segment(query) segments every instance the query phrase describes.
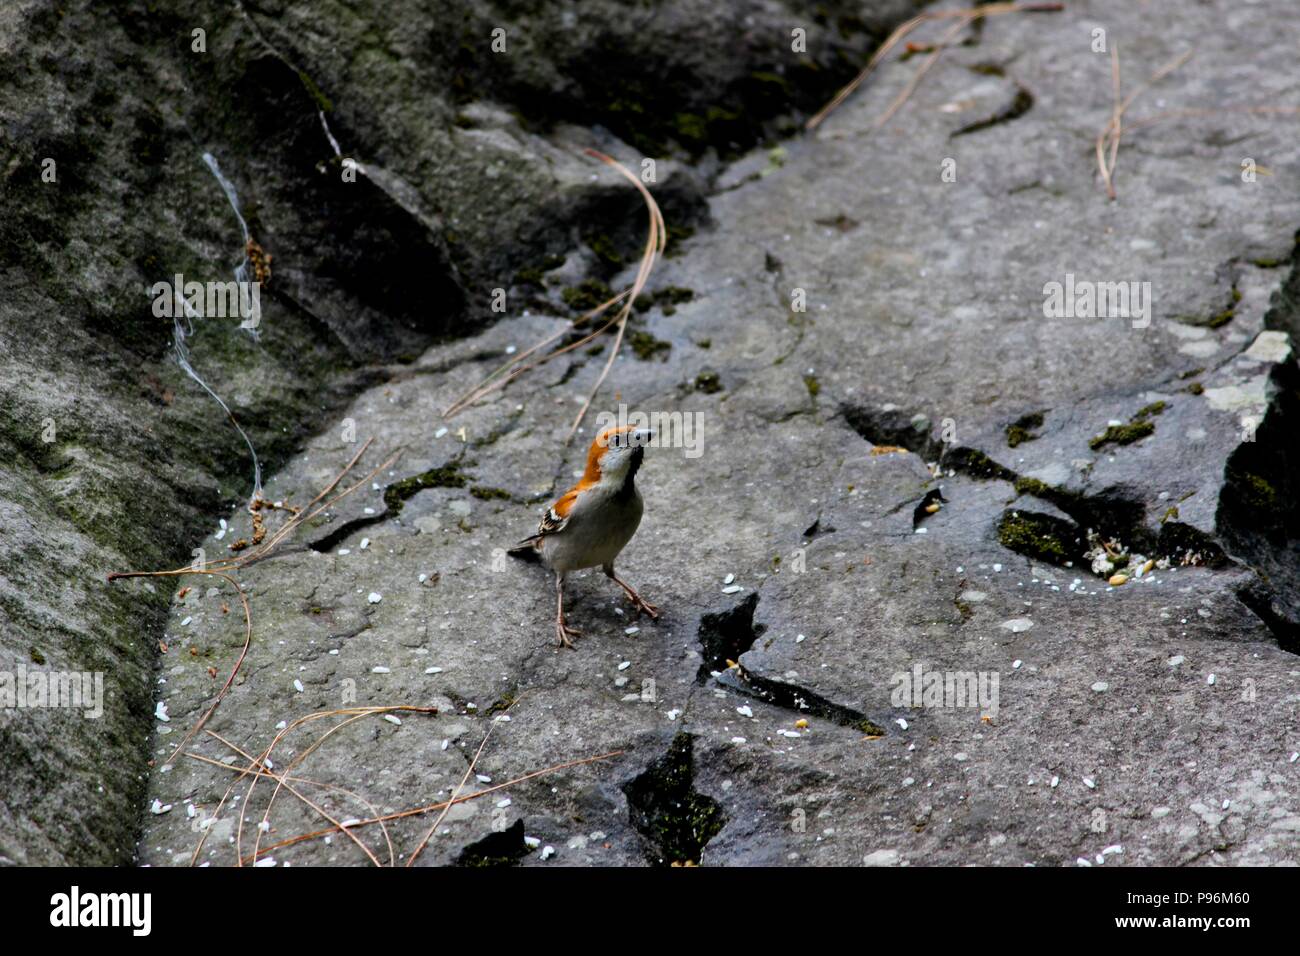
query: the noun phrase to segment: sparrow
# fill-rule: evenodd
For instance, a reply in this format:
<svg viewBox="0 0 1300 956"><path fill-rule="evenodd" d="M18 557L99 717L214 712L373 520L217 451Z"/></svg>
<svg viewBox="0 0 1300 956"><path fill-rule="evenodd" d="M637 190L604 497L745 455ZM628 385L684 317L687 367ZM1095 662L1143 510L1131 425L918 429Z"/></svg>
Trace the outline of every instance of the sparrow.
<svg viewBox="0 0 1300 956"><path fill-rule="evenodd" d="M606 428L597 435L587 453L585 470L580 480L544 512L536 534L520 542L506 553L523 559L538 558L555 573L556 607L555 632L559 646L574 648L571 639L582 632L567 625L564 613L563 586L567 573L600 565L605 575L621 587L636 608L657 620L660 610L644 600L633 587L615 575L614 560L635 534L643 515L643 500L633 481L644 457L645 446L653 439L653 430L625 426Z"/></svg>

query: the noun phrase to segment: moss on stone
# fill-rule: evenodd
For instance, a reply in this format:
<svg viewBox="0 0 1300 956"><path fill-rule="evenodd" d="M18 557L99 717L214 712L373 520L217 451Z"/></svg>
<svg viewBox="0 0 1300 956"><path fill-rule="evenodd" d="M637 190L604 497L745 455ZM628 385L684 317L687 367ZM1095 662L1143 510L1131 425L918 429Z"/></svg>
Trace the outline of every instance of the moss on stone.
<svg viewBox="0 0 1300 956"><path fill-rule="evenodd" d="M1239 475L1237 481L1243 497L1248 504L1256 508L1266 510L1275 510L1278 506L1281 498L1274 485L1259 475L1247 472Z"/></svg>
<svg viewBox="0 0 1300 956"><path fill-rule="evenodd" d="M469 493L474 497L481 500L513 500L511 493L503 489L499 488L483 486L472 486Z"/></svg>
<svg viewBox="0 0 1300 956"><path fill-rule="evenodd" d="M666 360L666 353L672 348L671 343L658 339L645 330L638 330L629 335L629 344L638 358L644 361L660 356Z"/></svg>
<svg viewBox="0 0 1300 956"><path fill-rule="evenodd" d="M803 381L810 396L815 399L819 395L821 388L820 382L816 375L812 374L808 374L803 377Z"/></svg>
<svg viewBox="0 0 1300 956"><path fill-rule="evenodd" d="M1013 472L997 463L984 453L970 447L958 447L949 452L947 459L948 464L954 469L978 478L1014 481L1016 477Z"/></svg>
<svg viewBox="0 0 1300 956"><path fill-rule="evenodd" d="M1014 488L1018 494L1035 496L1045 499L1050 499L1053 489L1044 482L1038 479L1023 476L1017 478L1014 483Z"/></svg>
<svg viewBox="0 0 1300 956"><path fill-rule="evenodd" d="M707 394L713 394L721 391L723 387L718 373L714 371L704 371L697 375L693 383L695 390Z"/></svg>
<svg viewBox="0 0 1300 956"><path fill-rule="evenodd" d="M1050 516L1018 512L1006 512L1000 521L997 530L998 541L1006 548L1022 555L1060 565L1071 559L1070 547L1062 532L1063 522Z"/></svg>
<svg viewBox="0 0 1300 956"><path fill-rule="evenodd" d="M1098 450L1108 444L1128 445L1154 433L1155 425L1147 420L1139 420L1123 425L1109 426L1104 433L1091 439L1088 446L1094 450Z"/></svg>
<svg viewBox="0 0 1300 956"><path fill-rule="evenodd" d="M333 111L333 105L330 99L312 79L309 75L302 70L298 70L297 75L303 86L322 112L329 113Z"/></svg>
<svg viewBox="0 0 1300 956"><path fill-rule="evenodd" d="M667 243L664 255L668 258L674 258L682 253L681 244L694 235L696 230L691 226L667 224Z"/></svg>
<svg viewBox="0 0 1300 956"><path fill-rule="evenodd" d="M420 491L429 488L463 488L467 483L467 479L456 464L449 464L390 484L385 490L383 498L388 509L393 515L398 514L406 501Z"/></svg>
<svg viewBox="0 0 1300 956"><path fill-rule="evenodd" d="M565 288L562 293L562 299L571 310L577 313L589 312L615 296L607 283L595 278L586 278L576 285Z"/></svg>
<svg viewBox="0 0 1300 956"><path fill-rule="evenodd" d="M1035 440L1038 436L1032 433L1044 424L1044 415L1038 411L1023 416L1007 426L1005 433L1008 446L1013 448L1023 443Z"/></svg>
<svg viewBox="0 0 1300 956"><path fill-rule="evenodd" d="M693 299L695 294L693 290L688 288L675 286L666 286L652 293L644 293L638 296L634 303L634 309L638 312L645 312L657 304L660 308L664 315L674 315L676 310L675 306Z"/></svg>
<svg viewBox="0 0 1300 956"><path fill-rule="evenodd" d="M1155 425L1150 419L1163 413L1167 407L1167 402L1157 401L1142 407L1127 424L1107 426L1106 431L1090 440L1089 445L1095 452L1108 444L1128 445L1154 433Z"/></svg>
<svg viewBox="0 0 1300 956"><path fill-rule="evenodd" d="M1242 296L1239 290L1234 287L1231 294L1232 298L1231 304L1221 311L1212 316L1207 323L1210 328L1218 328L1226 324L1234 318L1237 305L1240 301Z"/></svg>
<svg viewBox="0 0 1300 956"><path fill-rule="evenodd" d="M518 271L515 276L515 281L516 285L529 285L544 289L545 283L544 272L540 268L534 267L527 267Z"/></svg>
<svg viewBox="0 0 1300 956"><path fill-rule="evenodd" d="M618 268L625 264L624 256L618 251L614 242L608 234L600 233L588 236L586 240L588 246L601 262L609 268Z"/></svg>

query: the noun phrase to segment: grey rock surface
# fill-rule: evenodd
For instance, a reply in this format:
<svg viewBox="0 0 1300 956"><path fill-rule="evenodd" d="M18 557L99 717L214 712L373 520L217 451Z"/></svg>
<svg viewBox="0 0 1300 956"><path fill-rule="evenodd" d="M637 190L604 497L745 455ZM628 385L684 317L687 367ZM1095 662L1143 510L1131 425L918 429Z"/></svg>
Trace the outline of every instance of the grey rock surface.
<svg viewBox="0 0 1300 956"><path fill-rule="evenodd" d="M222 508L249 497L254 475L244 442L206 391L173 361L173 320L153 314L152 286L180 274L188 281L231 282L251 240L271 258L257 338L218 317L196 321L185 343L196 374L231 407L270 472L322 428L361 387L387 378L389 363L410 363L433 342L475 333L493 321L492 292L580 241L615 257L621 237L607 234L638 202L610 179L598 182L564 137L568 116L629 131L638 112L665 118L653 132L656 147L688 158L710 147L733 153L795 121L789 106L753 85L786 86L809 103L824 98L915 3L889 0L851 18L847 4L827 4L796 84L782 78L776 27L791 16L783 3L670 4L657 16L612 4L552 4L538 10L474 3L265 4L180 0L159 4L17 0L0 10L0 455L0 673L101 674L105 712L91 721L57 708L0 708L0 863L128 862L138 835L163 614L172 589L158 580L129 594L105 581L108 572L182 566ZM666 159L660 170L664 202L681 228L703 215L699 173ZM724 19L750 24L757 40L738 46L722 31L677 45L683 24ZM515 56L493 54L491 29L506 29ZM618 57L623 84L591 55L600 49ZM652 91L677 104L673 114L645 100ZM550 42L570 22L574 44ZM565 96L541 97L558 83ZM525 131L510 117L534 119Z"/></svg>
<svg viewBox="0 0 1300 956"><path fill-rule="evenodd" d="M1157 24L1139 8L1081 2L1058 14L997 17L941 58L893 119L874 129L919 62L888 62L814 134L769 141L837 85L780 64L794 14L779 4L671 5L654 17L448 11L460 47L407 28L402 9L312 16L267 3L212 17L210 62L177 57L149 81L174 93L160 123L226 150L280 279L259 348L210 335L211 366L270 460L265 497L303 506L372 438L353 477L402 456L237 578L252 607L253 639L229 695L181 756L171 756L231 671L245 640L238 598L230 582L192 579L160 624L166 579L99 585L103 571L217 553L252 533L239 441L140 324L136 373L160 376L174 400L149 405L119 383L120 350L88 370L51 331L42 349L18 350L3 372L29 435L58 401L81 401L85 434L51 466L30 437L0 495L27 559L5 558L6 615L34 615L34 594L79 587L52 611L53 648L114 647L119 716L77 724L57 758L53 722L5 725L0 747L42 755L6 795L0 853L19 862L70 858L67 817L31 798L49 780L54 803L102 778L88 859L111 860L145 808L138 858L149 865L407 862L438 813L405 816L330 836L283 843L337 821L386 817L447 799L467 775L471 791L600 754L449 809L419 864L1281 864L1297 859L1300 590L1295 455L1299 117L1240 108L1294 102L1294 80L1263 65L1288 59L1298 39L1283 4L1172 4ZM639 478L647 515L619 568L665 615L640 620L598 572L569 584L577 651L554 649L549 575L503 554L573 480L595 420L567 447L566 430L609 353L572 352L444 423L441 412L506 358L569 322L584 280L627 286L645 215L626 183L578 155L592 144L634 168L654 153L671 244L596 406L700 415L702 448L652 448ZM77 251L34 235L7 270L0 319L18 329L24 307L90 302L120 240ZM189 155L159 165L151 196L208 196L195 226L184 198L157 207L172 229L167 262L229 263L238 229L209 172ZM1127 90L1187 48L1196 54L1130 108L1111 203L1097 178L1094 139L1111 112L1109 57L1089 48L1097 25L1120 47ZM1078 281L1150 283L1150 319L1044 317L1045 285ZM816 71L842 79L910 5L879 3L863 21L809 31ZM103 184L88 186L84 227L149 243L144 219L120 212ZM529 52L495 66L464 52L499 19ZM284 731L270 761L316 808L237 772ZM600 55L623 50L664 88L622 84ZM43 144L14 113L19 97L0 100L7 136L36 158ZM925 697L927 671L985 692L983 701ZM0 17L0 37L15 36L52 8L30 3ZM407 705L438 710L335 717L293 726L318 711ZM784 108L755 93L756 74L788 76ZM958 136L1026 91L1028 111ZM359 196L334 185L347 155L363 164ZM64 501L94 500L108 523L82 526ZM181 37L210 9L195 3L171 14ZM95 499L78 490L97 461L111 491ZM22 281L41 254L57 255L53 279ZM508 289L506 320L494 323L486 304L494 287ZM58 558L33 555L49 528L60 529ZM128 780L153 762L145 793Z"/></svg>

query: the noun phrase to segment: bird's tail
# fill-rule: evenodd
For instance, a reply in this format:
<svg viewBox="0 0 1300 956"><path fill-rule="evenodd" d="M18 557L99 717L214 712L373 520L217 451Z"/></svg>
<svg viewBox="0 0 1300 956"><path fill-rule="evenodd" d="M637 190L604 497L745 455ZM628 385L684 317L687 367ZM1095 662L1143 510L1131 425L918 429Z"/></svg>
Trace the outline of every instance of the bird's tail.
<svg viewBox="0 0 1300 956"><path fill-rule="evenodd" d="M518 559L530 562L540 562L540 556L537 550L537 545L540 540L540 536L533 536L520 542L515 546L507 550L507 554Z"/></svg>

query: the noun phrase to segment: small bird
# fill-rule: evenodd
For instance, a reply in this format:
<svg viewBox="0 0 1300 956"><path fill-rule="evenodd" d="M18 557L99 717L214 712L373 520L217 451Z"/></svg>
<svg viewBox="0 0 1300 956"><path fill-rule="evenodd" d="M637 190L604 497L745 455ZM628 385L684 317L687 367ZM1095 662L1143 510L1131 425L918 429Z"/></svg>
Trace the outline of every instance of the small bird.
<svg viewBox="0 0 1300 956"><path fill-rule="evenodd" d="M585 470L579 482L564 494L543 515L536 534L520 542L507 553L525 559L538 557L554 571L557 604L555 631L559 646L574 647L570 639L582 632L565 624L563 589L565 576L571 572L600 565L606 576L620 586L638 610L657 620L660 612L615 574L614 561L636 532L643 514L643 500L633 481L643 459L645 447L653 439L653 430L627 426L607 428L599 433L588 450Z"/></svg>

